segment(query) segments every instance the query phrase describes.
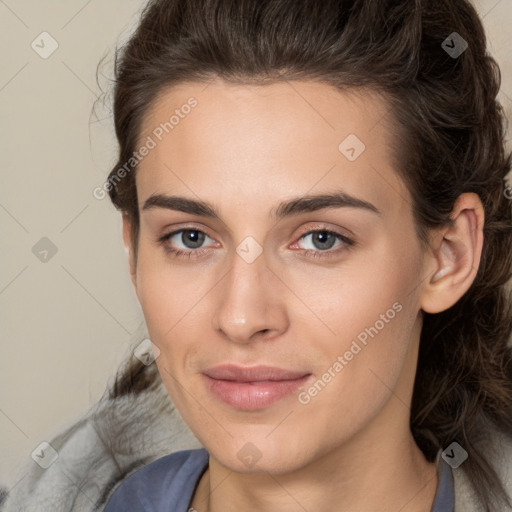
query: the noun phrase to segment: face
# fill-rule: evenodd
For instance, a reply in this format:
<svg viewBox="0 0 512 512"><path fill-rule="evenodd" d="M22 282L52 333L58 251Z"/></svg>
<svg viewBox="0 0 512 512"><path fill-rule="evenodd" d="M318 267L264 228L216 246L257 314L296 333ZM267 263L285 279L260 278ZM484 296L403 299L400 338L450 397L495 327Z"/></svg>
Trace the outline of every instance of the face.
<svg viewBox="0 0 512 512"><path fill-rule="evenodd" d="M422 254L414 227L410 195L392 165L386 102L374 94L341 92L325 84L299 82L257 86L230 85L218 79L209 84L186 83L162 93L144 120L139 143L150 148L140 161L136 177L140 216L138 256L133 279L151 339L161 352L156 362L169 395L187 424L213 457L226 467L239 472L268 471L278 473L300 468L326 455L352 446L408 430L409 408L420 328L419 285L422 279Z"/></svg>

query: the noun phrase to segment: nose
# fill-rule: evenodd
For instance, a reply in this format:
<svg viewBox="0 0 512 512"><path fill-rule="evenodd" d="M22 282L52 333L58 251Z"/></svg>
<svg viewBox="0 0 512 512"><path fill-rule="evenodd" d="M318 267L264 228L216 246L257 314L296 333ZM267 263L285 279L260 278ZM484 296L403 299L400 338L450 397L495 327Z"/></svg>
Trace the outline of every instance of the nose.
<svg viewBox="0 0 512 512"><path fill-rule="evenodd" d="M286 331L288 327L288 316L286 312L285 293L286 288L282 282L268 265L263 253L251 263L247 262L237 254L234 255L232 267L219 283L215 297L214 312L212 318L212 327L226 339L234 343L241 343L245 344L253 342L257 339L268 339L273 338Z"/></svg>

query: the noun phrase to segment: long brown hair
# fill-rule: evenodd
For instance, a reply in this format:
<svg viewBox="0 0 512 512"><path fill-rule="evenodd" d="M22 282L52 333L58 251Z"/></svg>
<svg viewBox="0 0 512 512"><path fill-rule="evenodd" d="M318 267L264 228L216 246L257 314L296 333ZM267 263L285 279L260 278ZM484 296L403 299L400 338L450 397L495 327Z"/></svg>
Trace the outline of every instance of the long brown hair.
<svg viewBox="0 0 512 512"><path fill-rule="evenodd" d="M136 166L119 180L119 170L135 152L142 121L160 91L188 80L204 82L218 76L230 82L244 84L306 79L330 84L341 89L367 87L382 94L387 101L395 137L393 152L396 169L411 192L419 240L426 245L429 229L448 225L456 197L465 192L476 192L485 208L484 245L480 267L472 287L454 306L439 314L425 314L409 425L417 443L429 461L455 440L470 454L462 466L486 510L496 510L498 502L511 504L481 442L491 427L512 435L512 352L507 343L512 329L511 297L505 285L511 274L512 236L511 206L505 195L505 177L511 167L511 155L505 154L505 119L497 98L501 78L498 65L486 50L486 37L481 21L468 0L150 0L143 11L140 22L130 41L115 53L114 121L119 145L119 157L105 184L113 204L132 220L132 239L136 251L139 227L139 217L135 179ZM119 376L112 395L134 392L152 384L147 371L134 359Z"/></svg>

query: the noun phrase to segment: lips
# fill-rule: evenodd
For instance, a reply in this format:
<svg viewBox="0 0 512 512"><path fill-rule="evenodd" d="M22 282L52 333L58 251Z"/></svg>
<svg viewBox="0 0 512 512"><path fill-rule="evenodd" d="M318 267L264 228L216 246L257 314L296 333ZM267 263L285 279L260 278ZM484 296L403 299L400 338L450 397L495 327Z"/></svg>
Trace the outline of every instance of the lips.
<svg viewBox="0 0 512 512"><path fill-rule="evenodd" d="M268 366L242 367L229 364L208 368L203 373L207 389L217 398L229 405L238 409L251 411L265 408L289 395L310 378L311 374L307 372L290 370Z"/></svg>
<svg viewBox="0 0 512 512"><path fill-rule="evenodd" d="M214 379L221 380L240 382L280 381L289 380L294 380L302 377L308 374L308 372L287 370L276 367L267 366L245 367L241 367L234 365L222 365L207 369L204 374Z"/></svg>

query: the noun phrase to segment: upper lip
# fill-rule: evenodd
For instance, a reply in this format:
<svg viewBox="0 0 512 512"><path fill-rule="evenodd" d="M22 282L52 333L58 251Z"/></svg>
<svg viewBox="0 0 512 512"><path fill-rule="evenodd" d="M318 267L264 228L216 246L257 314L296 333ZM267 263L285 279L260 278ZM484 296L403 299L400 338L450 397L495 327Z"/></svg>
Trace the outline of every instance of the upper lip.
<svg viewBox="0 0 512 512"><path fill-rule="evenodd" d="M261 366L244 367L231 364L225 364L213 367L202 372L207 376L214 379L241 382L273 381L294 380L309 375L309 372L288 370L276 367L259 365Z"/></svg>

